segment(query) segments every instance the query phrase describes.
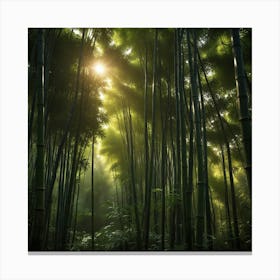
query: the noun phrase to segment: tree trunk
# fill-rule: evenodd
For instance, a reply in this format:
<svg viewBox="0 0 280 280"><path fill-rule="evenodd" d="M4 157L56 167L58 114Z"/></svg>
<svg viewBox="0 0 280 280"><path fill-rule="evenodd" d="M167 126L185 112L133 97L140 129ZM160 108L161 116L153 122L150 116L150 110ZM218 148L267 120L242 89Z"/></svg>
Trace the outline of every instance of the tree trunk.
<svg viewBox="0 0 280 280"><path fill-rule="evenodd" d="M91 157L92 161L91 170L91 238L92 236L91 243L91 249L93 252L95 248L94 243L94 235L95 229L94 225L95 221L94 214L94 178L94 143L95 139L93 135L92 142L92 153Z"/></svg>
<svg viewBox="0 0 280 280"><path fill-rule="evenodd" d="M231 218L229 202L228 195L228 188L227 179L225 162L223 146L221 144L221 151L222 159L223 173L225 189L225 205L227 221L228 233L230 243L231 247L232 249L233 247L233 236L231 222Z"/></svg>
<svg viewBox="0 0 280 280"><path fill-rule="evenodd" d="M197 66L195 62L196 52L196 48L194 48L194 64L193 62L190 38L190 32L188 29L187 35L189 59L190 73L191 87L193 99L195 118L195 126L196 138L197 152L198 174L198 185L197 218L197 223L196 227L197 231L197 239L196 241L198 250L203 248L204 225L205 207L205 185L203 171L204 170L203 161L202 145L201 136L202 136L201 129L201 120L199 108L199 102L196 76L197 70ZM196 43L194 41L194 46Z"/></svg>
<svg viewBox="0 0 280 280"><path fill-rule="evenodd" d="M203 141L203 146L204 168L204 175L205 191L205 195L206 217L207 239L207 245L211 251L212 249L213 251L213 243L212 222L211 214L210 199L210 194L208 180L208 163L207 142L207 137L206 124L205 113L204 100L201 81L200 78L199 72L198 70L197 75L197 76L199 84L201 103L201 107L203 134L202 133ZM197 46L194 47L197 49Z"/></svg>
<svg viewBox="0 0 280 280"><path fill-rule="evenodd" d="M243 55L241 46L240 42L239 29L235 27L232 31L232 39L234 59L236 88L238 95L240 114L239 113L240 119L242 132L246 163L246 168L245 166L247 176L250 194L251 194L251 190L252 186L251 177L252 170L251 163L251 155L252 151L251 144L252 140L251 131L251 117L249 111L248 100L248 96L246 88L246 77L244 68Z"/></svg>
<svg viewBox="0 0 280 280"><path fill-rule="evenodd" d="M178 199L181 194L181 162L182 164L181 157L181 129L182 129L181 125L180 102L180 81L179 66L180 68L178 51L179 45L179 40L178 29L175 29L174 59L174 67L175 89L175 97L176 105L175 109L176 119L176 168L177 166L176 182L174 187L175 197L175 220L176 218L175 225L175 243L179 245L181 237L180 231L181 218L181 204Z"/></svg>
<svg viewBox="0 0 280 280"><path fill-rule="evenodd" d="M145 151L144 155L145 165L145 196L144 200L145 204L144 207L147 207L147 201L149 189L149 152L148 133L148 123L147 119L148 99L148 57L147 59L148 53L147 47L146 45L145 62L145 81L144 104L144 147Z"/></svg>
<svg viewBox="0 0 280 280"><path fill-rule="evenodd" d="M180 141L181 159L179 168L181 169L182 191L182 200L183 204L182 208L183 216L183 229L184 237L183 235L184 248L187 248L187 215L187 197L186 199L188 187L187 174L187 159L186 136L186 108L184 86L184 62L182 59L182 40L183 34L180 28L177 33L177 43L178 41L177 50L177 59L178 63L177 67L178 71L177 77L178 81L179 99L180 103L180 132L181 130Z"/></svg>
<svg viewBox="0 0 280 280"><path fill-rule="evenodd" d="M149 169L150 167L149 180L149 187L148 191L146 195L145 204L145 213L144 234L144 249L147 250L149 245L149 241L150 221L150 217L151 197L151 193L153 178L154 165L155 143L155 128L156 124L155 120L156 106L156 87L157 75L156 77L157 71L157 57L158 31L156 28L155 33L154 45L153 62L153 86L152 97L153 95L152 102L152 125L151 146L151 151L150 164Z"/></svg>
<svg viewBox="0 0 280 280"><path fill-rule="evenodd" d="M230 181L231 193L232 208L233 214L233 220L235 239L235 243L236 249L240 250L240 239L239 232L238 217L237 212L236 199L234 183L233 174L232 164L231 153L229 143L226 143L227 154L228 160L228 165Z"/></svg>
<svg viewBox="0 0 280 280"><path fill-rule="evenodd" d="M73 224L73 233L71 245L71 249L74 246L76 234L77 223L78 209L79 196L80 190L80 184L81 184L80 180L81 172L81 168L79 168L78 177L78 182L77 191L75 207L74 226Z"/></svg>
<svg viewBox="0 0 280 280"><path fill-rule="evenodd" d="M31 243L29 249L33 251L37 251L42 250L44 229L45 223L45 196L44 173L44 112L44 29L38 29L38 75L37 79L38 83L37 110L37 156L36 160L35 183L36 184L35 191L35 204L33 226Z"/></svg>
<svg viewBox="0 0 280 280"><path fill-rule="evenodd" d="M130 110L129 108L128 110L129 124L129 130L130 152L130 156L131 178L132 190L133 202L135 219L136 229L137 246L137 250L141 250L141 236L140 223L138 209L138 204L136 188L135 175L135 170L134 151L133 135L132 120Z"/></svg>
<svg viewBox="0 0 280 280"><path fill-rule="evenodd" d="M188 179L189 181L187 185L186 199L186 203L187 207L186 212L187 217L186 222L187 222L186 227L186 232L187 248L188 250L192 250L193 245L192 230L192 208L193 180L193 105L192 94L190 94L189 99L189 125L189 158L188 167L189 165Z"/></svg>

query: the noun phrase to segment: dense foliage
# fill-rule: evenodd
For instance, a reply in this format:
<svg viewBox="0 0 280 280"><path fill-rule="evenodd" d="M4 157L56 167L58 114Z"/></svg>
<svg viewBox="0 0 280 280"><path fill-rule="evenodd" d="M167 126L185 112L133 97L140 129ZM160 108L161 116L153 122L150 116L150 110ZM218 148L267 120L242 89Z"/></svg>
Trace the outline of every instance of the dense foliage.
<svg viewBox="0 0 280 280"><path fill-rule="evenodd" d="M251 29L190 29L180 28L118 29L94 28L90 29L29 29L28 76L28 90L29 206L29 250L126 250L190 250L251 250L251 65Z"/></svg>

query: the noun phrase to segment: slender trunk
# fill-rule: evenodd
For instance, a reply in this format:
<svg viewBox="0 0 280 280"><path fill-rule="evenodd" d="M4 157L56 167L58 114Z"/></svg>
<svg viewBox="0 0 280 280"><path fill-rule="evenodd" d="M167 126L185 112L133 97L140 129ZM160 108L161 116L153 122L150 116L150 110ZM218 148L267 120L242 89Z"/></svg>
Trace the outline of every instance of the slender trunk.
<svg viewBox="0 0 280 280"><path fill-rule="evenodd" d="M200 79L199 70L197 73L199 84L201 103L201 113L203 132L202 137L203 135L203 147L204 167L204 175L205 191L205 195L206 203L205 201L206 211L206 218L207 238L207 244L210 250L213 250L213 243L212 222L211 214L210 199L210 194L208 180L208 165L207 144L207 139L206 122L205 113L204 100L201 81Z"/></svg>
<svg viewBox="0 0 280 280"><path fill-rule="evenodd" d="M234 231L235 237L235 243L236 249L240 250L240 239L239 232L238 217L237 212L236 199L234 183L233 174L232 163L230 147L228 143L226 143L227 154L228 160L228 165L230 181L231 195L232 206L233 216Z"/></svg>
<svg viewBox="0 0 280 280"><path fill-rule="evenodd" d="M180 92L180 82L179 67L180 67L178 51L179 43L178 33L178 29L175 29L174 52L174 67L175 89L176 105L175 109L176 119L176 160L177 172L176 183L174 188L175 194L175 216L176 220L175 225L175 243L179 245L181 237L180 231L181 217L181 209L178 197L182 196L181 195L181 157L181 126L180 103L181 99Z"/></svg>
<svg viewBox="0 0 280 280"><path fill-rule="evenodd" d="M243 55L240 41L239 30L237 27L232 30L232 39L234 59L235 73L236 87L238 95L239 103L240 115L239 113L240 119L242 132L246 163L246 168L245 166L247 176L250 194L251 194L252 183L251 180L252 180L251 176L252 170L251 155L252 151L251 144L252 140L251 131L251 117L249 111L248 100L248 96L246 88L246 77L244 68Z"/></svg>
<svg viewBox="0 0 280 280"><path fill-rule="evenodd" d="M161 160L161 179L162 193L162 197L161 221L161 249L164 250L165 246L165 223L166 219L165 208L166 184L166 140L164 135L165 133L165 127L163 128L162 137L162 141Z"/></svg>
<svg viewBox="0 0 280 280"><path fill-rule="evenodd" d="M72 194L74 189L74 185L76 182L77 165L78 157L78 138L76 135L73 152L71 168L69 184L67 186L65 190L64 203L63 219L62 236L62 241L61 245L64 250L67 248L67 244L69 240L69 235L68 231L70 223L70 210L71 206Z"/></svg>
<svg viewBox="0 0 280 280"><path fill-rule="evenodd" d="M91 243L91 250L94 251L95 249L94 235L95 231L94 222L95 224L94 211L94 191L94 144L95 138L93 135L92 142L92 147L91 162L92 160L91 169L91 238L92 236Z"/></svg>
<svg viewBox="0 0 280 280"><path fill-rule="evenodd" d="M59 238L58 247L61 251L63 249L62 246L63 231L64 221L64 211L66 206L65 205L67 189L68 185L69 187L70 177L71 173L70 172L71 162L72 138L69 134L67 138L68 139L68 143L66 142L65 150L67 151L66 167L65 169L62 187L62 191L61 208L59 232L58 238Z"/></svg>
<svg viewBox="0 0 280 280"><path fill-rule="evenodd" d="M158 184L158 178L157 176L158 172L157 168L158 158L158 154L156 150L155 159L155 165L153 173L153 184L152 182L153 190L153 211L153 229L152 227L153 232L157 235L159 234L159 227L158 206L157 208L158 202L158 197L159 195L156 189L156 187Z"/></svg>
<svg viewBox="0 0 280 280"><path fill-rule="evenodd" d="M228 188L227 179L225 162L223 146L221 144L221 151L222 159L223 173L225 189L225 204L227 221L228 233L229 238L232 249L233 247L233 236L231 222L231 218L229 202L228 195Z"/></svg>
<svg viewBox="0 0 280 280"><path fill-rule="evenodd" d="M124 145L127 149L126 153L127 157L126 159L127 163L128 173L129 175L131 173L131 169L130 162L131 161L130 154L131 149L130 145L129 134L129 122L127 114L127 109L125 108L124 99L123 102L123 121L125 133L125 136L123 137L124 141ZM132 188L131 183L132 181L130 176L130 180L125 185L125 190L127 206L129 209L129 210L133 207L132 196ZM128 226L131 227L132 221L132 213L129 217Z"/></svg>
<svg viewBox="0 0 280 280"><path fill-rule="evenodd" d="M146 195L145 219L144 228L144 249L147 250L149 245L149 241L150 221L150 216L151 198L151 194L153 178L154 161L155 145L155 128L156 124L155 120L156 100L156 94L157 68L156 70L157 64L157 57L158 31L156 28L155 33L154 45L153 64L153 89L152 94L153 98L152 99L152 125L151 146L151 151L150 164L149 169L150 167L149 180L149 187L148 191Z"/></svg>
<svg viewBox="0 0 280 280"><path fill-rule="evenodd" d="M176 215L175 206L175 187L177 179L177 175L176 158L176 153L174 145L173 127L173 123L172 116L170 116L170 122L169 120L170 126L170 137L171 147L172 159L173 175L172 179L173 179L172 184L170 184L171 205L170 208L170 237L169 242L170 246L170 250L174 250L175 234L175 213Z"/></svg>
<svg viewBox="0 0 280 280"><path fill-rule="evenodd" d="M73 229L73 234L72 238L71 247L75 246L74 245L76 234L77 221L78 211L79 194L80 192L80 184L81 168L79 169L78 180L77 193L76 198L75 209L75 213Z"/></svg>
<svg viewBox="0 0 280 280"><path fill-rule="evenodd" d="M29 249L33 251L38 251L43 249L43 238L45 222L45 196L44 173L44 29L38 29L38 75L37 80L38 84L37 109L37 156L36 160L35 183L36 184L35 191L35 201L34 216L31 243Z"/></svg>
<svg viewBox="0 0 280 280"><path fill-rule="evenodd" d="M130 144L130 160L132 188L133 202L135 219L136 227L137 248L137 250L141 250L141 236L140 223L138 211L137 194L136 190L135 173L134 151L133 138L132 124L132 120L131 116L130 109L128 109L129 124L130 140L129 138Z"/></svg>
<svg viewBox="0 0 280 280"><path fill-rule="evenodd" d="M60 229L61 221L62 204L63 200L63 191L64 179L65 171L66 159L66 155L67 147L65 147L65 148L62 155L60 169L60 174L58 190L57 210L56 220L55 237L55 249L57 249L58 243L59 235L61 228Z"/></svg>
<svg viewBox="0 0 280 280"><path fill-rule="evenodd" d="M170 78L169 76L169 79L167 83L167 93L168 97L167 101L168 107L167 112L164 119L163 113L163 109L161 109L161 120L162 128L161 126L162 132L161 154L161 177L162 193L161 226L161 250L165 250L165 234L166 212L166 201L165 203L166 197L166 184L167 179L166 179L168 175L166 175L167 167L167 161L166 132L168 117L170 117L170 104L171 96L170 81L169 83ZM160 96L161 108L162 108L163 103L161 89L160 91Z"/></svg>
<svg viewBox="0 0 280 280"><path fill-rule="evenodd" d="M193 241L192 236L192 204L193 184L193 133L193 105L192 94L190 94L189 99L189 124L190 122L189 131L189 160L188 164L189 168L188 176L189 181L187 185L186 202L187 209L186 210L187 220L186 229L187 250L192 250L193 244L192 246Z"/></svg>
<svg viewBox="0 0 280 280"><path fill-rule="evenodd" d="M35 110L36 104L36 98L38 94L37 92L37 88L36 87L34 91L33 89L32 102L30 112L28 116L28 155L30 155L32 151L32 137L33 123ZM32 80L34 73L38 73L37 66L38 68L38 62L36 66L36 71L31 71L32 67L35 63L36 52L38 57L38 40L33 44L31 53L30 58L28 70L28 84L29 86L33 84L33 80ZM38 31L39 33L39 28ZM36 50L37 48L37 52Z"/></svg>
<svg viewBox="0 0 280 280"><path fill-rule="evenodd" d="M36 90L35 90L33 94L32 100L31 111L29 116L28 125L28 154L29 156L32 152L32 136L33 122L35 110L36 100L38 94Z"/></svg>
<svg viewBox="0 0 280 280"><path fill-rule="evenodd" d="M213 231L213 235L215 238L216 234L216 217L215 210L213 202L213 200L210 187L209 188L209 197L211 205L212 218L213 224L212 222Z"/></svg>
<svg viewBox="0 0 280 280"><path fill-rule="evenodd" d="M180 114L181 136L181 146L180 148L182 153L181 156L181 164L180 169L181 167L182 181L182 200L183 204L182 208L183 212L183 231L184 235L183 240L184 244L184 248L188 247L187 242L188 244L187 225L187 196L188 184L187 171L188 173L187 166L187 159L186 136L186 108L185 97L184 74L184 62L182 59L182 44L181 44L183 36L182 30L179 29L178 34L178 47L177 45L178 53L178 84L180 103Z"/></svg>
<svg viewBox="0 0 280 280"><path fill-rule="evenodd" d="M147 47L146 45L145 64L145 84L144 103L144 145L145 152L144 156L145 164L145 207L147 207L147 201L146 201L149 190L149 184L148 179L149 181L149 175L148 170L149 172L149 153L148 134L148 123L147 118L148 98L148 61L147 57L148 53Z"/></svg>
<svg viewBox="0 0 280 280"><path fill-rule="evenodd" d="M197 226L196 224L197 232L197 239L196 241L198 250L203 248L204 225L205 207L205 185L203 172L204 168L203 161L202 145L201 136L202 136L201 129L201 120L199 107L199 103L196 74L197 73L196 52L196 48L194 48L194 63L193 61L190 38L190 32L188 29L187 34L188 47L189 59L190 75L191 83L191 87L193 99L195 118L195 125L197 152L198 174L198 189L197 212ZM196 42L193 43L196 45ZM194 37L194 41L196 40Z"/></svg>

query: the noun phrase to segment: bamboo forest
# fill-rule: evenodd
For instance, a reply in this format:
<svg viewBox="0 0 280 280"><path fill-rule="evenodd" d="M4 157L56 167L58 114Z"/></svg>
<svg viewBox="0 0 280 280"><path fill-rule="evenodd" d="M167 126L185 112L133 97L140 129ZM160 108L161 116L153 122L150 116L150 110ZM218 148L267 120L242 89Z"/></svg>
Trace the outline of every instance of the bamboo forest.
<svg viewBox="0 0 280 280"><path fill-rule="evenodd" d="M248 28L28 28L28 247L29 251L242 251L251 251L251 201L252 183L251 150L252 136L251 127L252 101L251 40L252 30Z"/></svg>

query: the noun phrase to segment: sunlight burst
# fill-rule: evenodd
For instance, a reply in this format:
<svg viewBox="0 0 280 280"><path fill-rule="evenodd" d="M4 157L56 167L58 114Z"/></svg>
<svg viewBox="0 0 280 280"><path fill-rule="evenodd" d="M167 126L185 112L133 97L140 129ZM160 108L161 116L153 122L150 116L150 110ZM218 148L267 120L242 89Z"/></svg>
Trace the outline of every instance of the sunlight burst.
<svg viewBox="0 0 280 280"><path fill-rule="evenodd" d="M99 75L103 75L106 71L106 70L104 65L100 63L96 63L93 67L93 68L96 74L97 73Z"/></svg>

